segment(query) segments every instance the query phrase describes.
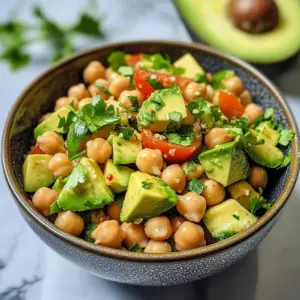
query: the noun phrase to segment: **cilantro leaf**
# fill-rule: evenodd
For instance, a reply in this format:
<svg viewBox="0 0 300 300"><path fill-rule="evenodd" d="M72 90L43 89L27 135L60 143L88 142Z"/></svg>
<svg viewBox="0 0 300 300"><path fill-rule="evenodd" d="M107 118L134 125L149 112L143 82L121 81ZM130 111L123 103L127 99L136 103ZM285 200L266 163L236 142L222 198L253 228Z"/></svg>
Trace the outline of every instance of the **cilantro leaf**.
<svg viewBox="0 0 300 300"><path fill-rule="evenodd" d="M109 55L108 60L109 65L114 71L118 71L118 70L121 66L125 66L127 65L125 57L125 53L122 51L114 51Z"/></svg>
<svg viewBox="0 0 300 300"><path fill-rule="evenodd" d="M250 199L249 209L252 214L255 214L258 210L262 208L267 211L271 206L271 204L267 202L267 201L262 195L262 190L259 191L260 195L258 197L254 197Z"/></svg>
<svg viewBox="0 0 300 300"><path fill-rule="evenodd" d="M141 248L140 248L138 244L137 243L133 245L128 249L128 251L141 253L145 251Z"/></svg>
<svg viewBox="0 0 300 300"><path fill-rule="evenodd" d="M192 179L188 184L187 187L190 191L194 192L200 195L206 187L206 185L201 183L200 181L196 179Z"/></svg>
<svg viewBox="0 0 300 300"><path fill-rule="evenodd" d="M210 84L210 82L205 73L197 73L195 76L194 80L198 83L201 83Z"/></svg>
<svg viewBox="0 0 300 300"><path fill-rule="evenodd" d="M84 150L82 151L77 154L76 154L68 159L70 159L70 161L72 161L76 159L80 158L85 155L87 154L87 150Z"/></svg>
<svg viewBox="0 0 300 300"><path fill-rule="evenodd" d="M280 133L279 141L278 143L283 146L287 146L292 140L295 134L294 134L293 130L289 129L282 129Z"/></svg>
<svg viewBox="0 0 300 300"><path fill-rule="evenodd" d="M268 120L269 119L275 118L275 112L274 108L267 108L265 111L264 115L264 119Z"/></svg>
<svg viewBox="0 0 300 300"><path fill-rule="evenodd" d="M183 134L179 132L166 132L168 133L164 133L164 135L168 140L169 142L177 145L186 146L190 146L193 142L194 139L196 135L194 132L191 132L187 134Z"/></svg>
<svg viewBox="0 0 300 300"><path fill-rule="evenodd" d="M109 92L110 91L103 86L103 85L98 82L97 82L94 84L96 88L100 89L105 95L109 97L113 95Z"/></svg>
<svg viewBox="0 0 300 300"><path fill-rule="evenodd" d="M276 168L279 169L280 169L285 167L289 165L291 161L292 157L292 153L288 153L284 158L280 165Z"/></svg>
<svg viewBox="0 0 300 300"><path fill-rule="evenodd" d="M247 118L243 117L239 119L235 119L231 120L230 125L232 125L234 127L241 129L243 133L246 133L248 131L249 127L249 122Z"/></svg>
<svg viewBox="0 0 300 300"><path fill-rule="evenodd" d="M1 53L0 56L0 60L3 60L8 62L12 70L17 70L22 68L28 64L30 60L30 56L24 50L20 48L8 48L8 49Z"/></svg>
<svg viewBox="0 0 300 300"><path fill-rule="evenodd" d="M213 76L213 78L211 82L210 83L214 89L224 89L225 87L223 83L221 82L225 79L227 79L233 77L235 74L236 73L232 70L223 70L216 72Z"/></svg>
<svg viewBox="0 0 300 300"><path fill-rule="evenodd" d="M87 228L85 232L85 240L93 243L95 242L95 240L92 236L93 231L97 228L98 224L95 222L91 222L93 223L88 224Z"/></svg>
<svg viewBox="0 0 300 300"><path fill-rule="evenodd" d="M164 87L161 82L157 80L150 77L147 77L146 80L155 90L161 89L165 88Z"/></svg>
<svg viewBox="0 0 300 300"><path fill-rule="evenodd" d="M124 196L118 196L118 197L115 201L116 204L120 207L124 206L123 205L124 200Z"/></svg>
<svg viewBox="0 0 300 300"><path fill-rule="evenodd" d="M88 169L80 163L75 167L73 169L71 175L70 175L66 184L65 187L72 188L72 189L76 187L77 185L82 184L86 181L88 174Z"/></svg>
<svg viewBox="0 0 300 300"><path fill-rule="evenodd" d="M145 181L142 181L142 188L146 189L150 189L152 187L153 183Z"/></svg>
<svg viewBox="0 0 300 300"><path fill-rule="evenodd" d="M137 96L128 96L129 99L132 105L132 110L137 112L139 108L138 100Z"/></svg>
<svg viewBox="0 0 300 300"><path fill-rule="evenodd" d="M239 221L240 219L241 218L237 215L235 214L231 215L234 216L232 217Z"/></svg>
<svg viewBox="0 0 300 300"><path fill-rule="evenodd" d="M188 161L186 165L186 173L192 172L196 171L197 165L193 160L189 161Z"/></svg>
<svg viewBox="0 0 300 300"><path fill-rule="evenodd" d="M79 19L75 25L73 26L72 31L83 34L95 37L103 37L104 35L101 28L99 20L84 12L79 16Z"/></svg>
<svg viewBox="0 0 300 300"><path fill-rule="evenodd" d="M133 67L131 66L121 66L120 68L119 66L118 73L119 73L124 76L129 78L130 82L130 88L133 89L134 89L134 84L133 71Z"/></svg>
<svg viewBox="0 0 300 300"><path fill-rule="evenodd" d="M134 128L133 128L129 126L118 126L116 127L116 131L119 135L119 136L126 140L130 140L134 133Z"/></svg>

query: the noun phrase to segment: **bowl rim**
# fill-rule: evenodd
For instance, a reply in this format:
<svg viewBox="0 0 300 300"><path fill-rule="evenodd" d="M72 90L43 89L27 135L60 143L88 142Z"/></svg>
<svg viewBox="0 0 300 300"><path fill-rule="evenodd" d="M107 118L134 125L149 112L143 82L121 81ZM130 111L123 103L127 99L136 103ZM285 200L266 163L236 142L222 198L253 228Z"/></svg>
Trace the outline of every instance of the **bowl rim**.
<svg viewBox="0 0 300 300"><path fill-rule="evenodd" d="M200 44L172 41L150 40L144 40L142 41L136 41L112 43L82 51L62 60L49 68L48 68L25 88L15 102L8 115L5 125L2 138L2 164L4 171L5 178L13 196L22 211L28 215L33 219L46 231L67 243L86 251L117 259L139 262L167 262L190 259L200 258L226 249L239 243L253 235L271 221L284 205L293 189L299 172L300 158L300 147L298 130L293 116L284 97L278 89L263 75L256 69L245 62L239 59L221 52L211 47ZM290 166L290 171L287 179L287 183L270 209L259 219L257 223L248 229L233 236L225 240L199 248L180 252L174 252L166 254L154 254L138 253L99 246L77 237L72 236L60 230L52 223L35 209L22 190L18 183L12 167L10 151L10 134L13 124L14 117L25 95L39 82L56 70L65 66L82 57L105 50L120 49L124 47L132 47L142 45L151 47L156 45L161 46L181 47L188 51L198 51L203 52L209 55L216 56L231 63L248 72L253 76L270 91L281 107L287 119L289 126L296 133L292 145L292 160Z"/></svg>

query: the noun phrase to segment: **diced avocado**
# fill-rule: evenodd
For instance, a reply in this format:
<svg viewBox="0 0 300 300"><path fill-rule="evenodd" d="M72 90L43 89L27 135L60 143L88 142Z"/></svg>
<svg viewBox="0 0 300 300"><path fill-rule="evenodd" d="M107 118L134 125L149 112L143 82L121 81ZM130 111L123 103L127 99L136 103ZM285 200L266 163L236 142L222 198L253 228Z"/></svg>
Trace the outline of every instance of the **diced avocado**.
<svg viewBox="0 0 300 300"><path fill-rule="evenodd" d="M255 132L257 133L258 138L271 143L272 145L276 146L278 143L280 137L280 133L272 127L271 122L272 121L265 121L261 123L255 128Z"/></svg>
<svg viewBox="0 0 300 300"><path fill-rule="evenodd" d="M250 130L242 139L242 144L244 149L248 154L251 158L253 160L257 163L263 166L270 168L275 168L279 166L284 158L283 152L266 139L263 144L260 144L261 138L259 138L254 130Z"/></svg>
<svg viewBox="0 0 300 300"><path fill-rule="evenodd" d="M223 202L208 209L205 214L203 219L204 223L209 231L215 239L219 241L225 239L234 235L242 231L247 229L253 225L257 222L257 218L242 206L234 199L230 199Z"/></svg>
<svg viewBox="0 0 300 300"><path fill-rule="evenodd" d="M37 191L40 187L46 187L53 183L55 179L52 172L50 172L48 168L48 164L52 156L47 154L35 154L33 155L28 155L22 167L23 180L24 184L24 190L27 192L33 192Z"/></svg>
<svg viewBox="0 0 300 300"><path fill-rule="evenodd" d="M185 69L185 72L181 75L185 77L193 78L197 75L195 74L204 74L204 70L202 68L198 63L194 57L189 53L184 54L182 57L175 61L173 65L178 68L182 68Z"/></svg>
<svg viewBox="0 0 300 300"><path fill-rule="evenodd" d="M59 193L63 190L64 187L67 182L69 177L64 177L66 178L59 177L55 182L52 188L54 190Z"/></svg>
<svg viewBox="0 0 300 300"><path fill-rule="evenodd" d="M106 185L110 187L115 193L120 193L126 191L128 186L129 180L132 173L136 171L125 166L115 165L111 159L110 159L106 162L104 172L105 181Z"/></svg>
<svg viewBox="0 0 300 300"><path fill-rule="evenodd" d="M57 201L58 207L63 210L81 211L92 210L102 208L113 201L114 197L112 191L106 185L104 176L101 170L98 165L94 160L86 158L82 158L80 162L88 171L87 179L84 183L80 183L74 188L72 188L65 186L61 192Z"/></svg>
<svg viewBox="0 0 300 300"><path fill-rule="evenodd" d="M183 119L187 117L186 109L183 97L180 88L172 85L172 87L155 91L143 104L138 114L137 119L139 128L147 128L155 132L161 132L165 131L171 122L170 119L170 113L177 112L181 114L181 118Z"/></svg>
<svg viewBox="0 0 300 300"><path fill-rule="evenodd" d="M61 120L59 119L67 116L69 112L69 109L66 107L62 107L51 115L51 116L38 125L34 130L34 136L36 140L37 138L37 137L41 135L45 132L50 131L54 131L58 133L63 133L63 132L62 128L58 128L59 122Z"/></svg>
<svg viewBox="0 0 300 300"><path fill-rule="evenodd" d="M113 161L115 165L122 164L128 164L135 163L138 153L142 150L142 146L141 135L137 132L135 130L134 134L136 137L135 139L134 136L131 140L127 140L117 135L113 136L112 137L113 157Z"/></svg>
<svg viewBox="0 0 300 300"><path fill-rule="evenodd" d="M177 196L174 190L168 186L159 178L140 172L136 172L131 175L127 192L126 193L121 213L121 222L131 222L141 218L146 219L157 216L175 206L177 202Z"/></svg>
<svg viewBox="0 0 300 300"><path fill-rule="evenodd" d="M199 155L199 159L203 167L208 178L213 179L225 186L225 187L229 185L242 179L246 179L248 175L249 165L246 155L240 145L238 137L235 141L217 146L213 149L204 152Z"/></svg>
<svg viewBox="0 0 300 300"><path fill-rule="evenodd" d="M250 204L250 200L255 197L259 198L259 195L247 181L243 180L241 180L229 186L228 189L233 199L234 199L239 202L242 206L249 210Z"/></svg>

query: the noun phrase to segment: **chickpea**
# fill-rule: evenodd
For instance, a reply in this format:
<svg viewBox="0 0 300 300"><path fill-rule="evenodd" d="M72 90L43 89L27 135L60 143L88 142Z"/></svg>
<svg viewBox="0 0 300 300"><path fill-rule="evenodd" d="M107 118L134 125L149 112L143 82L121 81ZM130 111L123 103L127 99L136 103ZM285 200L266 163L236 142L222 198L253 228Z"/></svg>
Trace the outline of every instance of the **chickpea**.
<svg viewBox="0 0 300 300"><path fill-rule="evenodd" d="M174 217L171 221L172 229L172 234L174 235L180 226L183 222L187 221L187 219L182 216L178 216Z"/></svg>
<svg viewBox="0 0 300 300"><path fill-rule="evenodd" d="M42 187L36 191L32 199L32 202L35 208L45 216L49 216L50 214L50 208L51 204L57 200L59 194L55 191L47 187Z"/></svg>
<svg viewBox="0 0 300 300"><path fill-rule="evenodd" d="M44 153L48 154L63 153L65 152L64 145L64 141L62 137L56 133L51 131L48 131L44 133L37 138L37 142L39 146L39 147Z"/></svg>
<svg viewBox="0 0 300 300"><path fill-rule="evenodd" d="M120 220L121 207L115 202L114 202L108 206L107 207L107 214L111 220L115 220L118 221L119 225L121 223Z"/></svg>
<svg viewBox="0 0 300 300"><path fill-rule="evenodd" d="M205 198L199 195L194 192L189 192L185 194L181 196L180 195L176 207L177 207L177 211L188 220L194 222L200 222L204 215L206 208L206 202Z"/></svg>
<svg viewBox="0 0 300 300"><path fill-rule="evenodd" d="M38 123L40 124L41 123L50 117L53 113L47 113L43 115L39 118Z"/></svg>
<svg viewBox="0 0 300 300"><path fill-rule="evenodd" d="M263 108L258 105L254 103L250 103L245 107L245 111L243 115L243 117L247 118L250 124L253 124L257 118L264 115L264 113Z"/></svg>
<svg viewBox="0 0 300 300"><path fill-rule="evenodd" d="M92 102L92 98L90 97L86 97L88 98L83 98L83 99L79 101L78 106L78 108L79 110L83 108L85 105L93 103Z"/></svg>
<svg viewBox="0 0 300 300"><path fill-rule="evenodd" d="M105 71L105 77L109 83L114 79L118 77L120 75L116 72L114 72L111 68L107 68Z"/></svg>
<svg viewBox="0 0 300 300"><path fill-rule="evenodd" d="M200 97L201 96L205 96L206 92L206 88L205 84L202 83L190 82L185 88L183 92L183 95L186 101L190 102Z"/></svg>
<svg viewBox="0 0 300 300"><path fill-rule="evenodd" d="M186 162L182 164L181 167L185 174L188 181L190 181L193 179L199 179L204 173L204 169L201 164L193 163L191 162L192 164L190 168L188 168L188 166L189 162Z"/></svg>
<svg viewBox="0 0 300 300"><path fill-rule="evenodd" d="M101 128L97 131L93 133L92 134L92 139L100 138L107 139L109 136L111 132L114 128L114 126L112 125L109 125L105 126Z"/></svg>
<svg viewBox="0 0 300 300"><path fill-rule="evenodd" d="M169 253L172 252L172 248L171 246L168 242L164 241L162 241L150 240L147 245L145 249L144 248L144 253L159 254Z"/></svg>
<svg viewBox="0 0 300 300"><path fill-rule="evenodd" d="M241 102L244 107L245 107L249 104L253 102L251 95L248 90L244 90L240 95L239 97Z"/></svg>
<svg viewBox="0 0 300 300"><path fill-rule="evenodd" d="M215 105L219 105L219 99L220 91L216 90L218 91L215 91L214 96L212 100L212 104Z"/></svg>
<svg viewBox="0 0 300 300"><path fill-rule="evenodd" d="M119 102L123 108L128 109L129 109L132 107L132 103L129 97L131 96L137 98L138 105L141 106L142 106L144 100L144 96L143 95L140 91L136 90L126 90L122 92L121 93L119 97Z"/></svg>
<svg viewBox="0 0 300 300"><path fill-rule="evenodd" d="M175 246L177 250L181 251L188 250L204 246L206 245L205 237L203 228L201 226L188 221L186 221L181 224L176 232L174 236Z"/></svg>
<svg viewBox="0 0 300 300"><path fill-rule="evenodd" d="M105 140L101 138L97 138L95 139L87 142L87 157L93 159L97 162L102 164L106 162L110 157L112 153L112 146Z"/></svg>
<svg viewBox="0 0 300 300"><path fill-rule="evenodd" d="M217 182L213 180L210 179L203 182L206 187L203 191L201 195L205 198L206 202L206 205L209 207L218 204L224 200L225 196L225 190L224 186Z"/></svg>
<svg viewBox="0 0 300 300"><path fill-rule="evenodd" d="M109 84L107 80L103 79L98 79L94 82L96 83L91 84L88 88L88 90L91 95L92 96L99 95L101 98L106 99L108 98L107 92L104 91L107 90L108 90ZM96 86L96 84L97 84L104 87L101 89Z"/></svg>
<svg viewBox="0 0 300 300"><path fill-rule="evenodd" d="M172 226L170 220L165 216L157 216L159 217L154 217L149 219L145 224L145 232L147 236L151 239L159 241L165 240L169 238L172 234Z"/></svg>
<svg viewBox="0 0 300 300"><path fill-rule="evenodd" d="M72 163L69 159L66 153L56 153L50 160L48 164L48 169L53 173L56 178L61 177L65 177L71 174L73 168L73 164Z"/></svg>
<svg viewBox="0 0 300 300"><path fill-rule="evenodd" d="M83 83L79 83L79 84L73 86L69 88L68 93L68 97L74 97L80 100L84 98L86 98L90 96L88 91Z"/></svg>
<svg viewBox="0 0 300 300"><path fill-rule="evenodd" d="M227 143L233 141L235 137L232 135L230 135L230 133L228 129L226 128L212 128L205 137L204 142L205 140L205 145L206 145L208 149L212 149L216 147L218 145Z"/></svg>
<svg viewBox="0 0 300 300"><path fill-rule="evenodd" d="M186 184L186 180L184 172L180 166L179 164L174 164L169 166L164 169L161 175L161 177L163 181L177 192L180 193L184 188Z"/></svg>
<svg viewBox="0 0 300 300"><path fill-rule="evenodd" d="M116 220L107 220L98 225L96 229L92 232L92 236L95 240L95 244L112 248L120 249L121 247L122 242L125 236L125 234Z"/></svg>
<svg viewBox="0 0 300 300"><path fill-rule="evenodd" d="M214 96L215 96L215 92L211 85L207 85L206 88L206 97L207 101L212 102L213 102Z"/></svg>
<svg viewBox="0 0 300 300"><path fill-rule="evenodd" d="M92 83L96 81L97 79L104 78L105 76L105 68L101 62L97 61L92 61L86 66L83 72L83 77L85 82L88 83Z"/></svg>
<svg viewBox="0 0 300 300"><path fill-rule="evenodd" d="M267 185L268 181L268 174L266 170L262 167L257 166L253 166L252 168L251 166L250 172L249 181L252 186L256 189L260 188L265 189Z"/></svg>
<svg viewBox="0 0 300 300"><path fill-rule="evenodd" d="M151 175L155 175L157 176L161 174L161 170L163 166L163 158L162 154L160 150L154 149L145 148L140 152L139 153L136 160L136 165L138 169L142 172L147 173Z"/></svg>
<svg viewBox="0 0 300 300"><path fill-rule="evenodd" d="M243 84L241 80L238 76L233 76L227 79L223 80L223 83L226 89L230 92L237 96L239 96L243 90L244 88Z"/></svg>
<svg viewBox="0 0 300 300"><path fill-rule="evenodd" d="M90 222L93 222L99 224L105 221L111 219L107 216L106 216L103 210L95 210L90 212Z"/></svg>
<svg viewBox="0 0 300 300"><path fill-rule="evenodd" d="M122 91L127 90L130 88L130 82L129 78L121 75L119 75L119 76L115 78L110 82L108 90L114 97L118 98L120 95Z"/></svg>
<svg viewBox="0 0 300 300"><path fill-rule="evenodd" d="M59 213L55 221L55 226L61 230L74 236L79 236L83 230L84 228L84 222L81 216L77 214L72 211L65 211Z"/></svg>
<svg viewBox="0 0 300 300"><path fill-rule="evenodd" d="M148 238L145 233L144 228L145 227L141 224L128 223L124 223L120 226L125 233L125 237L123 241L123 244L127 247L125 248L129 248L135 244L138 244L140 248L145 248L148 242Z"/></svg>
<svg viewBox="0 0 300 300"><path fill-rule="evenodd" d="M75 111L76 109L77 111L78 106L78 102L76 98L72 97L61 97L57 99L55 104L54 111L56 111L63 107L64 107L72 103L73 103Z"/></svg>

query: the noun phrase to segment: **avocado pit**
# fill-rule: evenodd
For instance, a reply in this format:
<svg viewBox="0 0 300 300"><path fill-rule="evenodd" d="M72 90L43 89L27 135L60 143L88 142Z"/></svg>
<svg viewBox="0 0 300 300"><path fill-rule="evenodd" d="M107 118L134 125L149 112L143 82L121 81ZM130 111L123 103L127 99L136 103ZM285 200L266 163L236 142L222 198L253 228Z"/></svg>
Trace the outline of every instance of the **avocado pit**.
<svg viewBox="0 0 300 300"><path fill-rule="evenodd" d="M230 18L236 27L246 32L251 33L262 33L270 31L274 29L279 23L279 11L276 2L273 0L230 0L228 4L228 14Z"/></svg>

